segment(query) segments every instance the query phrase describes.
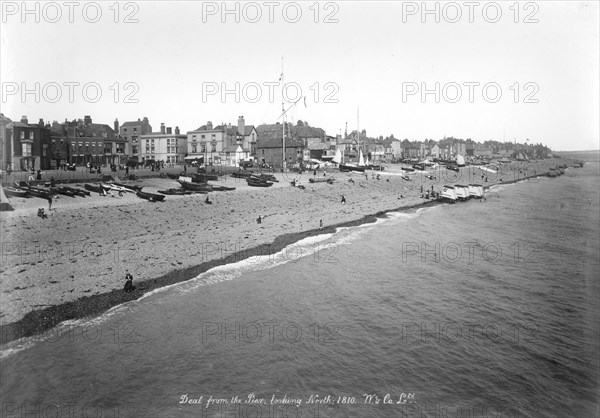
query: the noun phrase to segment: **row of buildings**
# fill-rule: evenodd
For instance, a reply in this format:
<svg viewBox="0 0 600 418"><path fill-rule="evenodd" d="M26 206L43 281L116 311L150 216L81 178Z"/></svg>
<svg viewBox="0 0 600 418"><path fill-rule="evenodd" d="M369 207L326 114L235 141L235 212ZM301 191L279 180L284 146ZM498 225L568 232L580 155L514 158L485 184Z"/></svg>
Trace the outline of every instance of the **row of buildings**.
<svg viewBox="0 0 600 418"><path fill-rule="evenodd" d="M159 131L153 131L147 116L120 124L116 119L112 125L92 122L91 116L70 121L46 123L41 119L36 123L30 123L25 115L18 121L14 121L0 114L0 146L3 169L22 170L30 168L46 170L69 164L84 165L124 165L129 162L142 163L161 161L167 164L191 163L238 166L244 161L252 160L275 166L281 166L284 152L282 139L285 133L285 159L289 167L311 159L326 160L332 158L339 149L347 160L356 160L360 149L374 163L393 162L406 158L428 158L451 159L459 155L469 158L511 157L516 158L545 158L552 152L542 145L524 144L490 141L480 143L467 139L445 138L439 141L429 140L419 141L399 140L391 136L374 138L367 136L365 130L330 136L323 129L309 126L307 122L248 125L242 115L238 117L237 124L225 123L214 125L210 121L194 130L182 133L177 125L174 129L161 123Z"/></svg>

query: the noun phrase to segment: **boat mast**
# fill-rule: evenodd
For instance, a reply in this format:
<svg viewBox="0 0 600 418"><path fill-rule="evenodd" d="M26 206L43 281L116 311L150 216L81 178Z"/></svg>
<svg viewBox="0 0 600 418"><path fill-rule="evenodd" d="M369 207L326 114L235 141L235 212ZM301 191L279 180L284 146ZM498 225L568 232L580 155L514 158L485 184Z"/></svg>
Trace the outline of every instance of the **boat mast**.
<svg viewBox="0 0 600 418"><path fill-rule="evenodd" d="M360 156L361 149L360 146L360 138L359 121L359 107L357 107L357 134L358 140L359 158ZM359 159L357 162L358 163Z"/></svg>
<svg viewBox="0 0 600 418"><path fill-rule="evenodd" d="M286 165L285 142L285 107L283 91L284 90L284 86L283 63L283 56L281 59L281 69L282 67L281 76L281 83L282 105L282 115L283 113L282 120L282 156L283 160L282 165L283 172L285 172Z"/></svg>

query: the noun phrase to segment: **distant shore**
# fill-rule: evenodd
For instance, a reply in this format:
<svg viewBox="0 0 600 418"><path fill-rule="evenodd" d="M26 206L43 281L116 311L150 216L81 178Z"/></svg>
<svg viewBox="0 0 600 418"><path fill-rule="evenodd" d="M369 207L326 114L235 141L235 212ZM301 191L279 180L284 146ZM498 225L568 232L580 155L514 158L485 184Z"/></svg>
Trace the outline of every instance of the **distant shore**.
<svg viewBox="0 0 600 418"><path fill-rule="evenodd" d="M243 182L227 179L224 184L238 188L233 192L211 193L212 205L204 205L204 195L167 197L165 203L151 203L130 195L120 198L93 196L89 198L61 198L46 220L33 215L42 200L24 198L14 202L16 211L2 213L3 257L1 296L2 344L44 332L64 321L100 315L115 306L136 299L153 290L192 279L214 267L239 261L246 258L273 254L298 241L308 237L333 232L340 227L351 227L374 221L389 212L411 210L439 203L421 198L421 189L440 188L443 184L435 180L426 180L421 176L410 182L384 171L366 173L327 173L328 177L337 179L334 184L307 182L312 174L305 173L300 179L306 190L289 186L290 175L277 174L280 182L270 188L251 188ZM547 175L549 169L559 164L573 164L570 159L541 160L535 173L529 176L515 173L484 184L486 188L499 184L511 184L534 177ZM147 179L140 183L150 190L173 187L169 179ZM135 292L126 293L122 290L126 270L134 275ZM347 204L340 203L341 195L346 197ZM255 221L259 214L264 221L259 224ZM380 181L372 177L381 173Z"/></svg>

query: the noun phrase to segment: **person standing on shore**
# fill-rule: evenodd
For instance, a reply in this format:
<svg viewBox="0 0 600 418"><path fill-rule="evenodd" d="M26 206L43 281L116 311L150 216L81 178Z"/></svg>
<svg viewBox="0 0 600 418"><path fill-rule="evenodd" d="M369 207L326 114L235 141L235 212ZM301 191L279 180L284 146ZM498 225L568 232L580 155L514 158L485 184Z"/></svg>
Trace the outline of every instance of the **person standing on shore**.
<svg viewBox="0 0 600 418"><path fill-rule="evenodd" d="M341 202L342 204L346 204L346 199L344 195L342 195L341 198Z"/></svg>
<svg viewBox="0 0 600 418"><path fill-rule="evenodd" d="M320 229L324 228L323 227L323 221L321 218L320 223Z"/></svg>
<svg viewBox="0 0 600 418"><path fill-rule="evenodd" d="M133 279L133 277L127 270L127 273L125 277L126 281L124 288L124 291L128 293L133 291L135 288L132 283Z"/></svg>
<svg viewBox="0 0 600 418"><path fill-rule="evenodd" d="M259 214L259 217L257 219L257 224L261 224L262 222L261 216Z"/></svg>
<svg viewBox="0 0 600 418"><path fill-rule="evenodd" d="M49 205L49 211L51 211L52 201L53 197L52 199L52 196L48 196L47 198Z"/></svg>

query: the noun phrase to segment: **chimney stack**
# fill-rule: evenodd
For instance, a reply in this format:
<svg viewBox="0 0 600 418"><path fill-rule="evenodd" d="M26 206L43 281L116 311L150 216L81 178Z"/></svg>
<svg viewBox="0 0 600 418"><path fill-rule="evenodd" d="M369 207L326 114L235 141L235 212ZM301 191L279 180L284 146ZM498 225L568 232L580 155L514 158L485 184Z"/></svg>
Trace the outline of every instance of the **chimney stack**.
<svg viewBox="0 0 600 418"><path fill-rule="evenodd" d="M175 129L175 135L180 135L180 131L178 126L176 126Z"/></svg>
<svg viewBox="0 0 600 418"><path fill-rule="evenodd" d="M172 127L167 127L166 129L166 133L170 135L172 134Z"/></svg>
<svg viewBox="0 0 600 418"><path fill-rule="evenodd" d="M118 134L119 132L119 123L117 117L114 122L114 128L115 134Z"/></svg>
<svg viewBox="0 0 600 418"><path fill-rule="evenodd" d="M23 115L21 119L21 123L28 124L28 120L26 115Z"/></svg>
<svg viewBox="0 0 600 418"><path fill-rule="evenodd" d="M207 124L207 130L212 130L213 128L212 122L210 121L208 121Z"/></svg>
<svg viewBox="0 0 600 418"><path fill-rule="evenodd" d="M161 134L165 134L165 124L163 123L161 123L160 130Z"/></svg>
<svg viewBox="0 0 600 418"><path fill-rule="evenodd" d="M85 115L84 118L84 122L85 126L88 126L92 124L92 119L90 115Z"/></svg>
<svg viewBox="0 0 600 418"><path fill-rule="evenodd" d="M238 121L238 133L243 136L245 135L245 123L244 116L239 116Z"/></svg>

